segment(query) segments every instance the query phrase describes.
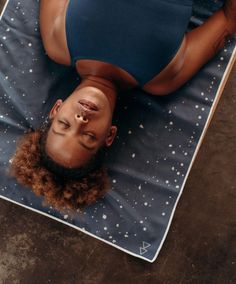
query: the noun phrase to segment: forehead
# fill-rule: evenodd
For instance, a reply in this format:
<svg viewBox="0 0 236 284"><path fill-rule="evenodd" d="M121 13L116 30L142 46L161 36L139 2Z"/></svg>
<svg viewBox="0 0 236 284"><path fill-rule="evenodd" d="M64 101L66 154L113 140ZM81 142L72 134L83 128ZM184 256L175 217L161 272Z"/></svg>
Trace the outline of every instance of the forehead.
<svg viewBox="0 0 236 284"><path fill-rule="evenodd" d="M52 127L48 130L48 134L46 140L45 149L50 158L51 158L56 162L63 165L63 166L72 167L79 167L85 165L92 157L96 152L96 150L89 150L80 144L76 138L73 138L68 136L64 136L57 134L54 132Z"/></svg>

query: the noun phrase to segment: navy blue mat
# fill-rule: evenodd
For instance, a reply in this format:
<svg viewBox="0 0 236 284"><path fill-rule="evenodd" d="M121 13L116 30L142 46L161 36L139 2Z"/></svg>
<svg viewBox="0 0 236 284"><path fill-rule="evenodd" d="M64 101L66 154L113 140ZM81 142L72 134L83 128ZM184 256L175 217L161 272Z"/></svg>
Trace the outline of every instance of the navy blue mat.
<svg viewBox="0 0 236 284"><path fill-rule="evenodd" d="M189 82L177 92L167 97L157 97L151 96L140 90L136 90L124 95L119 98L115 118L119 127L118 136L109 154L108 164L112 187L108 194L93 205L87 208L83 214L68 211L60 212L49 206L43 206L43 200L28 189L18 185L14 179L9 177L5 174L10 159L15 150L15 141L30 127L36 128L43 122L51 106L57 98L66 98L78 83L80 79L72 68L64 67L52 62L45 54L40 37L38 17L39 0L20 1L10 0L7 6L0 23L0 56L1 60L0 77L0 197L64 223L86 233L130 254L151 262L155 260L165 239L178 201L180 197L189 172L220 95L233 61L235 50L236 38L230 39L224 49L210 62ZM195 1L190 28L201 24L211 13L222 5L222 1Z"/></svg>

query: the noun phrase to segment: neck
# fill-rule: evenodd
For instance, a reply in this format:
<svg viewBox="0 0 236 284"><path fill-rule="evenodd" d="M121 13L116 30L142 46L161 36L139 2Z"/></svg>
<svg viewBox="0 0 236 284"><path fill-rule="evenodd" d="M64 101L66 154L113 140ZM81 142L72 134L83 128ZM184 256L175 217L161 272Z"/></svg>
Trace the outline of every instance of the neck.
<svg viewBox="0 0 236 284"><path fill-rule="evenodd" d="M84 77L83 77L81 82L79 86L78 85L78 89L80 89L87 86L93 87L98 89L102 92L104 93L104 94L108 99L110 103L112 109L114 112L118 90L117 86L111 81L97 76L89 75Z"/></svg>

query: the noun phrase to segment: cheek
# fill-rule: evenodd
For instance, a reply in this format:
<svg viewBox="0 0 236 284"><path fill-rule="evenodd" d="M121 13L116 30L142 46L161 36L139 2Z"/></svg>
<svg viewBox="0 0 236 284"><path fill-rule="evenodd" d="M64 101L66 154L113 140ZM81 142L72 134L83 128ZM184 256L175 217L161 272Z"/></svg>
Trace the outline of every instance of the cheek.
<svg viewBox="0 0 236 284"><path fill-rule="evenodd" d="M103 118L101 119L100 119L96 121L95 121L94 125L95 129L100 130L102 132L107 132L108 128L109 130L110 124L111 126L110 120Z"/></svg>

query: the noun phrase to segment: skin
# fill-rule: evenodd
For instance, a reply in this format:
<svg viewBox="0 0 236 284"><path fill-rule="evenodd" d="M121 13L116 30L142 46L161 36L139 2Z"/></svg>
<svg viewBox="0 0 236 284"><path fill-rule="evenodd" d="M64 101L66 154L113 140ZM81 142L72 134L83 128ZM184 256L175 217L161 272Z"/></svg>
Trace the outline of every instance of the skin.
<svg viewBox="0 0 236 284"><path fill-rule="evenodd" d="M81 84L65 102L58 100L55 104L50 113L50 117L52 120L52 125L50 129L46 145L46 149L49 155L56 161L68 167L76 167L84 165L96 152L101 145L111 146L117 130L116 127L111 125L112 116L118 91L124 91L139 87L138 83L132 75L117 66L104 62L95 60L81 59L76 62L76 69L82 80ZM236 0L226 0L224 7L215 13L201 26L186 34L180 47L176 54L169 64L158 74L143 86L140 88L149 93L155 95L165 95L174 91L180 87L186 82L208 61L223 47L225 42L228 37L236 32ZM40 0L40 28L43 42L46 52L50 58L58 63L66 65L71 65L70 56L66 42L65 21L68 0ZM90 113L79 106L78 101L81 98L85 98L97 103L99 106L99 111ZM69 122L69 127L58 121L66 118ZM88 136L89 132L94 132L96 140ZM81 142L92 149L89 150L82 146ZM56 135L54 130L61 133Z"/></svg>
<svg viewBox="0 0 236 284"><path fill-rule="evenodd" d="M91 87L88 80L82 82L64 102L61 100L57 100L50 112L49 116L52 121L48 134L46 142L46 150L49 156L62 165L68 167L80 167L87 163L97 151L100 147L104 145L108 147L111 146L117 131L117 127L112 124L112 117L115 106L117 91L104 81L98 81ZM79 101L84 99L93 103L98 107L98 111L90 110L79 103Z"/></svg>

